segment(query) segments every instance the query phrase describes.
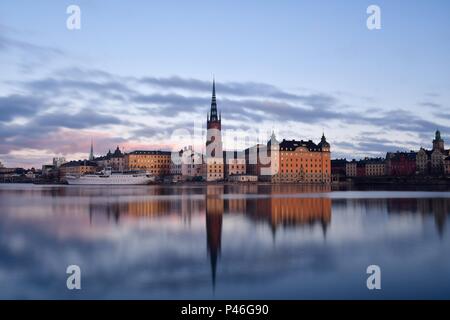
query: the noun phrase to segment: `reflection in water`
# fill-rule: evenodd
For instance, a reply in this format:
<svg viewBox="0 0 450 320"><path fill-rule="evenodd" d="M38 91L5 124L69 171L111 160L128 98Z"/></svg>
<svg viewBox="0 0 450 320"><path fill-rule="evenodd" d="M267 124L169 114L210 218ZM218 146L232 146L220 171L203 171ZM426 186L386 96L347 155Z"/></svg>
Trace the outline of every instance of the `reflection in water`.
<svg viewBox="0 0 450 320"><path fill-rule="evenodd" d="M444 230L446 218L449 213L450 215L450 203L449 199L442 198L424 199L415 199L407 198L405 199L389 199L387 205L387 209L389 213L394 214L411 215L415 215L419 214L423 216L434 216L435 223L438 234L442 237Z"/></svg>
<svg viewBox="0 0 450 320"><path fill-rule="evenodd" d="M150 233L135 233L151 226L152 234L161 234L155 243L152 239L150 251L157 266L159 259L173 260L169 268L187 268L194 278L196 267L177 250L177 244L171 242L167 232L173 230L186 241L187 235L179 228L180 222L196 235L204 229L207 239L202 241L207 250L206 254L210 271L209 285L215 290L217 281L225 285L227 280L218 281L216 277L219 262L223 264L221 253L224 244L228 249L223 256L224 260L239 257L245 264L240 266L239 272L244 272L249 280L257 270L250 263L255 257L246 259L253 246L262 248L268 255L260 257L269 268L260 270L266 278L273 278L282 269L286 274L304 272L311 278L310 272L335 267L334 272L338 271L346 260L365 255L354 245L358 245L363 249L377 246L387 238L391 248L393 241L403 246L402 232L408 234L410 243L429 244L433 250L438 250L428 232L421 234L416 222L419 217L423 222L422 229L427 231L426 223L431 217L443 248L448 244L446 220L450 212L450 199L447 193L411 193L411 197L397 196L395 192L379 193L369 192L355 196L354 192L335 193L325 186L266 185L216 185L202 186L160 186L123 188L73 187L0 187L0 196L3 212L0 216L0 236L24 229L31 229L42 238L49 238L54 232L59 242L69 235L94 245L103 241L102 234L117 238L122 243L130 244L133 236L118 233L131 224L146 223L133 231L139 242L144 242ZM18 261L12 248L17 245L17 239L1 238L5 242L11 241L4 247L0 246L0 259L7 257ZM263 243L267 235L251 227L260 225L265 225L273 245L280 232L280 251ZM153 274L149 274L153 283L161 282L159 289L164 292L166 285L162 277L153 279ZM282 259L289 261L297 268L288 270ZM286 294L281 297L294 298L298 295L286 289ZM142 247L138 246L132 257L139 257ZM308 259L313 259L307 271L302 271ZM201 244L192 239L195 252ZM341 248L348 248L349 253L344 255ZM92 245L92 256L96 256L96 249ZM0 274L4 267L0 261ZM256 284L253 292L259 292ZM235 229L226 229L227 224ZM166 233L159 233L163 227ZM236 276L236 283L242 281ZM335 273L336 279L342 276ZM209 297L203 293L202 298Z"/></svg>

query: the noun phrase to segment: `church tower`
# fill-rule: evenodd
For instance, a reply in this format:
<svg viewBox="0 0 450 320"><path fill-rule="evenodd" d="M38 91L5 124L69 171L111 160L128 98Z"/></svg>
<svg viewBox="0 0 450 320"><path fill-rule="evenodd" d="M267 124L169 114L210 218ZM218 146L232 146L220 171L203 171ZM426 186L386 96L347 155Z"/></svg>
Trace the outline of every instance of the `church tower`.
<svg viewBox="0 0 450 320"><path fill-rule="evenodd" d="M444 152L444 141L441 137L441 134L439 130L437 130L435 134L435 138L433 141L433 151L435 150L439 150L440 152Z"/></svg>
<svg viewBox="0 0 450 320"><path fill-rule="evenodd" d="M217 106L215 85L215 81L213 78L213 83L211 105L210 111L207 116L207 130L206 153L206 181L216 181L223 180L224 176L224 169L223 152L221 132L221 116L219 112L218 114Z"/></svg>

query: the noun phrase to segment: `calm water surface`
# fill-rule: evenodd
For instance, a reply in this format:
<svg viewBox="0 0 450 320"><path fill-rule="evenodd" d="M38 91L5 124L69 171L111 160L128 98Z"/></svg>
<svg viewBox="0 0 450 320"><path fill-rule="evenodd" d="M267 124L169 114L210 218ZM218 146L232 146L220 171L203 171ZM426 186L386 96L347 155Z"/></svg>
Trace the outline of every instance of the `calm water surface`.
<svg viewBox="0 0 450 320"><path fill-rule="evenodd" d="M0 298L66 298L209 299L233 299L396 298L450 298L450 228L448 220L450 212L450 193L426 191L332 191L326 187L246 185L99 187L12 185L0 185ZM81 291L69 291L66 287L66 267L72 264L80 265L82 272ZM382 269L381 291L369 291L366 286L366 267L374 263Z"/></svg>

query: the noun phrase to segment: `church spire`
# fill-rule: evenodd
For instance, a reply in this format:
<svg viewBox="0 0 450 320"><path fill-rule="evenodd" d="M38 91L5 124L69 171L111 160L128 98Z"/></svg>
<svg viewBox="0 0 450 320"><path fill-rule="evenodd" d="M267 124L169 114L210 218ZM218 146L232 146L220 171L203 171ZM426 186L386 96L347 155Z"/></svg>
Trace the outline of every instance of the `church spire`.
<svg viewBox="0 0 450 320"><path fill-rule="evenodd" d="M90 161L94 160L93 147L93 140L91 137L91 143L90 150L89 159Z"/></svg>
<svg viewBox="0 0 450 320"><path fill-rule="evenodd" d="M216 99L215 82L215 78L213 78L213 84L212 93L211 106L210 117L210 121L216 121L218 120L217 105Z"/></svg>

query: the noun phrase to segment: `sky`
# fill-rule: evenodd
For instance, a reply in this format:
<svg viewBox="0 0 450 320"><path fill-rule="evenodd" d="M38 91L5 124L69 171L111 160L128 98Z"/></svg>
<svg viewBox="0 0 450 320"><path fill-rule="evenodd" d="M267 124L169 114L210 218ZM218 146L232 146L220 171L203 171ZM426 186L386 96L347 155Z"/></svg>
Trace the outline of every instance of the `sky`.
<svg viewBox="0 0 450 320"><path fill-rule="evenodd" d="M7 167L40 167L57 156L64 156L67 160L86 159L93 138L95 155L101 155L119 146L124 151L161 149L170 150L193 144L198 151L203 149L206 114L210 106L212 80L215 76L218 106L221 111L225 149L241 149L257 142L266 142L271 132L275 132L278 139L312 140L318 142L323 131L331 145L332 157L354 158L383 156L388 151L430 148L435 130L439 129L445 141L450 141L450 3L446 0L418 1L330 1L258 1L254 0L178 1L99 0L79 1L44 0L38 1L6 0L0 3L0 162ZM81 10L81 30L69 30L66 25L68 5L77 4ZM381 30L369 30L366 25L368 5L379 5L381 12Z"/></svg>

